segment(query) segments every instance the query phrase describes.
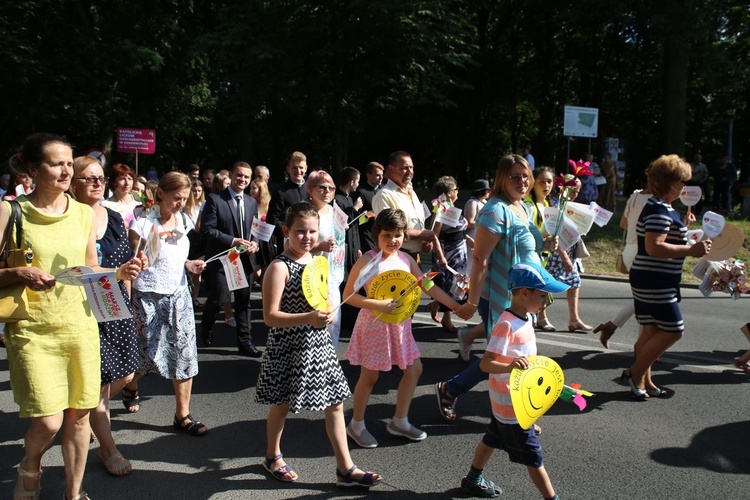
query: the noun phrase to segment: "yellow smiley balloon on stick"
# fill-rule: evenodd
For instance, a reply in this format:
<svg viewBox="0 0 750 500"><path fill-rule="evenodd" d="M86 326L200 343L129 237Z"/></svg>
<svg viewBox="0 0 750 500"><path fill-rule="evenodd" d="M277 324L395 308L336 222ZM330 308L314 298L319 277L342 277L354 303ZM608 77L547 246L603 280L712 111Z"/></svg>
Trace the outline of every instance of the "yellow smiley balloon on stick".
<svg viewBox="0 0 750 500"><path fill-rule="evenodd" d="M400 323L411 317L415 313L420 301L421 293L420 287L416 286L417 282L417 278L412 274L402 270L390 270L382 273L374 277L369 290L368 297L381 300L388 299L397 301L398 305L392 313L378 313L377 319L390 324L395 324Z"/></svg>
<svg viewBox="0 0 750 500"><path fill-rule="evenodd" d="M520 426L524 429L529 429L536 421L540 417L549 410L561 394L564 384L564 376L561 368L553 359L543 356L528 356L529 366L525 371L515 368L510 372L509 388L514 411Z"/></svg>
<svg viewBox="0 0 750 500"><path fill-rule="evenodd" d="M308 263L304 269L301 277L303 294L312 308L318 311L328 312L328 285L329 267L327 258L322 256L316 256Z"/></svg>

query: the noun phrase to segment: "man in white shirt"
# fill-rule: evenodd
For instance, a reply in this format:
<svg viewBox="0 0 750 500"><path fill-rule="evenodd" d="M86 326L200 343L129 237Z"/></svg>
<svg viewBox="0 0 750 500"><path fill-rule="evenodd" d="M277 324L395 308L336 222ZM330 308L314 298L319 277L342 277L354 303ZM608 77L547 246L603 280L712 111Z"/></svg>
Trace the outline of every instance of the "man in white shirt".
<svg viewBox="0 0 750 500"><path fill-rule="evenodd" d="M420 250L427 252L432 251L434 232L425 228L425 216L423 207L412 187L412 181L414 173L414 165L410 154L403 151L396 151L389 156L386 172L388 179L387 183L379 189L373 198L372 203L373 209L376 214L387 208L400 209L405 212L407 220L407 229L406 234L408 238L404 243L401 249L409 254L419 262L418 257Z"/></svg>

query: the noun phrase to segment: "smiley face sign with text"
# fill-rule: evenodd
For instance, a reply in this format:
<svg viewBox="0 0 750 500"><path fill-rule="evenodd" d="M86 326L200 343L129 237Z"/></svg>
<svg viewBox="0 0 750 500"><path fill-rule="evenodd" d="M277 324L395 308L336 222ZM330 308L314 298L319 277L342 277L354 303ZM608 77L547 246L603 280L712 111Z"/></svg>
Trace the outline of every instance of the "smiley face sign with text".
<svg viewBox="0 0 750 500"><path fill-rule="evenodd" d="M328 280L329 268L327 258L322 256L316 256L306 266L302 274L302 289L304 295L311 307L318 311L328 312Z"/></svg>
<svg viewBox="0 0 750 500"><path fill-rule="evenodd" d="M377 319L390 324L395 324L400 323L411 317L415 313L420 301L421 294L421 290L419 286L411 286L417 283L417 279L414 275L402 270L392 270L378 274L373 280L370 286L368 297L380 300L389 299L397 301L398 307L391 313L380 313Z"/></svg>
<svg viewBox="0 0 750 500"><path fill-rule="evenodd" d="M526 370L513 369L510 374L509 387L511 399L515 414L520 426L524 429L529 429L555 402L561 394L564 384L564 376L561 367L553 360L544 356L528 356L529 366Z"/></svg>

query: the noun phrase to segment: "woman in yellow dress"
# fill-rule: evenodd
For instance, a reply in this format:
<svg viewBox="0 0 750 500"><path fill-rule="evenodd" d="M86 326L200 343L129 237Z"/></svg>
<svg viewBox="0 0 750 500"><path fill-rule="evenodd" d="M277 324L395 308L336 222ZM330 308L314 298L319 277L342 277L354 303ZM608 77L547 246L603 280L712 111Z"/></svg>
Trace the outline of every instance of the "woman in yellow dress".
<svg viewBox="0 0 750 500"><path fill-rule="evenodd" d="M12 390L21 418L30 418L30 424L24 438L25 455L18 466L18 477L13 495L13 499L34 499L39 498L42 456L51 446L58 431L62 428L62 451L65 467L65 499L88 499L81 489L90 438L89 411L98 405L100 389L100 352L97 322L89 307L82 287L56 284L55 274L68 267L85 264L99 271L91 208L75 201L67 193L73 174L72 148L62 138L54 134L40 133L27 138L20 153L11 159L12 168L33 176L37 187L32 193L17 197L22 213L22 242L16 242L14 237L0 243L1 248L32 250L31 265L14 262L0 272L0 289L22 283L26 288L29 319L6 325L6 342ZM143 266L140 260L132 259L116 270L117 279L134 280ZM8 223L10 206L6 201L0 205L0 235L4 234Z"/></svg>

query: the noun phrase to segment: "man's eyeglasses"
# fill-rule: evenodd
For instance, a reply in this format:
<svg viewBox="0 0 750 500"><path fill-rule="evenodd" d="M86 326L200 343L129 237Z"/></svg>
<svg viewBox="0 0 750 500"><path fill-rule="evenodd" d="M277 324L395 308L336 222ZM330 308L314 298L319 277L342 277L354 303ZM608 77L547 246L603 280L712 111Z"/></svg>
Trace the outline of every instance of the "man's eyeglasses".
<svg viewBox="0 0 750 500"><path fill-rule="evenodd" d="M85 181L85 184L90 186L96 184L97 182L103 185L107 183L108 179L108 177L102 176L97 177L93 176L88 176L90 177L79 177L75 179L77 180L81 180Z"/></svg>

